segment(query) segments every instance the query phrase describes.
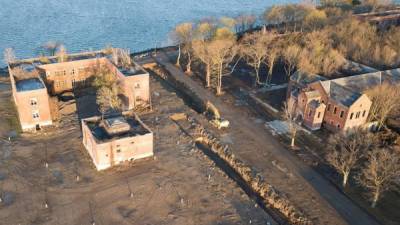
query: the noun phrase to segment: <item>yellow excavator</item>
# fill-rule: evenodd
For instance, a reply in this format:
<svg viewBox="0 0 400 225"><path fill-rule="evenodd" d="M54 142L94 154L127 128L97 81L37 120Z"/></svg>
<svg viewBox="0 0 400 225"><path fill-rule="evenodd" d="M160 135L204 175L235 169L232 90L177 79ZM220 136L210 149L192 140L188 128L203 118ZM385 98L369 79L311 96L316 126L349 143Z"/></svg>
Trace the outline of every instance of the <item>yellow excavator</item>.
<svg viewBox="0 0 400 225"><path fill-rule="evenodd" d="M218 110L211 102L207 101L206 106L206 113L207 115L210 119L210 123L218 129L227 128L229 127L230 122L227 120L222 119Z"/></svg>

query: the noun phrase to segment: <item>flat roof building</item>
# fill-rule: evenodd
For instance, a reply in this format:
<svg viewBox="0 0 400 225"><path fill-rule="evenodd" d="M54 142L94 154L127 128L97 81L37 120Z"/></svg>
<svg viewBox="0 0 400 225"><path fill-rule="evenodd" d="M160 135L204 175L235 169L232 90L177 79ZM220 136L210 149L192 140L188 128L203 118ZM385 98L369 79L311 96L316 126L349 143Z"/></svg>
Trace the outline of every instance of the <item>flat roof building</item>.
<svg viewBox="0 0 400 225"><path fill-rule="evenodd" d="M131 115L124 115L114 116L102 119L101 117L95 117L84 119L82 121L83 144L91 157L97 170L103 170L122 163L124 162L153 156L153 133L139 118L136 114Z"/></svg>
<svg viewBox="0 0 400 225"><path fill-rule="evenodd" d="M38 76L36 76L32 73L26 77L22 77L14 76L11 72L10 75L13 97L18 113L19 119L22 131L39 129L43 126L47 126L52 124L50 105L49 98L46 87L42 79Z"/></svg>

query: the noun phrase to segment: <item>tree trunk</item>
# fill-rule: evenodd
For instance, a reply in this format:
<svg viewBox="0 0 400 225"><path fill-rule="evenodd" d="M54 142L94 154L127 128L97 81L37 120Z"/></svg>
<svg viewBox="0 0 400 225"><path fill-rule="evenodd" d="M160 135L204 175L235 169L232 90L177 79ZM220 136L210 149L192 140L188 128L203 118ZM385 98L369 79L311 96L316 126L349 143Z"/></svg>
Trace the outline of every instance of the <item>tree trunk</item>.
<svg viewBox="0 0 400 225"><path fill-rule="evenodd" d="M375 191L373 199L371 206L373 208L375 208L378 200L379 200L380 195L380 191L379 188Z"/></svg>
<svg viewBox="0 0 400 225"><path fill-rule="evenodd" d="M178 48L178 55L176 63L176 66L180 67L180 63L181 53L181 46L179 43Z"/></svg>
<svg viewBox="0 0 400 225"><path fill-rule="evenodd" d="M186 73L191 73L191 64L192 58L191 60L191 55L192 54L188 53L188 62L186 68Z"/></svg>
<svg viewBox="0 0 400 225"><path fill-rule="evenodd" d="M222 62L219 66L219 72L217 82L217 95L221 95L222 93Z"/></svg>
<svg viewBox="0 0 400 225"><path fill-rule="evenodd" d="M297 130L294 130L292 133L291 142L291 146L292 148L295 147L295 141ZM295 126L294 124L293 126Z"/></svg>
<svg viewBox="0 0 400 225"><path fill-rule="evenodd" d="M343 179L342 184L343 188L346 187L348 181L349 173L350 172L344 172L343 175Z"/></svg>
<svg viewBox="0 0 400 225"><path fill-rule="evenodd" d="M207 64L206 67L206 86L208 89L211 85L210 84L211 72L211 68L210 64Z"/></svg>
<svg viewBox="0 0 400 225"><path fill-rule="evenodd" d="M254 86L255 87L260 83L259 74L259 68L255 68L255 72L256 76Z"/></svg>

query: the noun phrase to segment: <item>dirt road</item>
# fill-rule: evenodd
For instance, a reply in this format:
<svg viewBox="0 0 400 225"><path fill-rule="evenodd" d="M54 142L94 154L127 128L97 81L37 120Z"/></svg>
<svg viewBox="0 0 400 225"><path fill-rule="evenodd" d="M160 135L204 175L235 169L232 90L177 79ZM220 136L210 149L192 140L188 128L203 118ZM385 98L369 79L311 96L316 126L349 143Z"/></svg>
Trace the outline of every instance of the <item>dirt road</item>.
<svg viewBox="0 0 400 225"><path fill-rule="evenodd" d="M253 119L251 114L247 114L245 107L236 107L231 104L224 102L224 98L218 98L205 89L169 62L168 56L164 53L159 53L154 59L161 64L178 80L184 83L194 91L200 97L204 100L209 100L215 104L220 111L223 117L232 123L226 138L232 147L235 154L262 173L267 181L279 190L287 195L290 200L301 209L317 224L328 224L337 225L341 224L362 225L375 225L380 224L368 214L356 205L339 191L328 181L310 167L301 161L286 149L264 128L263 124L258 123Z"/></svg>

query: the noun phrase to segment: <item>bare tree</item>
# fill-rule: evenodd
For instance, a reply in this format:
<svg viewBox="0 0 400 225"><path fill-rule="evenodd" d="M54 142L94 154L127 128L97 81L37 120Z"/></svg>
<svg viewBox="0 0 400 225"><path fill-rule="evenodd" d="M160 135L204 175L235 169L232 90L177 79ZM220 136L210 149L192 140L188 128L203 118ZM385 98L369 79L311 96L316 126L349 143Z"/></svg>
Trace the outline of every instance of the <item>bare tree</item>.
<svg viewBox="0 0 400 225"><path fill-rule="evenodd" d="M68 60L68 56L67 51L64 45L60 45L56 54L58 62L60 63L62 62L66 62Z"/></svg>
<svg viewBox="0 0 400 225"><path fill-rule="evenodd" d="M300 122L301 124L300 118L297 113L297 106L295 102L293 101L289 101L284 103L283 111L284 115L284 119L286 120L288 127L288 131L290 136L291 142L290 146L291 146L293 149L295 145L295 141L299 125Z"/></svg>
<svg viewBox="0 0 400 225"><path fill-rule="evenodd" d="M285 63L285 67L284 68L287 76L290 77L296 68L299 62L301 53L301 48L299 45L295 44L292 44L283 49L282 56L283 59Z"/></svg>
<svg viewBox="0 0 400 225"><path fill-rule="evenodd" d="M350 173L357 167L360 160L364 153L371 148L374 143L374 136L366 130L362 128L356 128L331 135L329 139L329 145L328 147L329 151L326 156L327 161L331 166L335 168L337 172L341 174L343 178L342 183L343 187L346 187Z"/></svg>
<svg viewBox="0 0 400 225"><path fill-rule="evenodd" d="M111 88L113 84L117 83L117 78L113 72L111 68L97 60L95 65L91 66L91 70L89 71L94 77L92 84L95 88L99 89L104 86Z"/></svg>
<svg viewBox="0 0 400 225"><path fill-rule="evenodd" d="M216 77L217 81L216 88L217 95L222 95L222 78L224 75L224 71L226 68L233 60L237 54L238 50L238 47L236 43L236 38L234 34L228 30L223 28L219 28L216 32L215 40L211 41L209 48L209 53L211 58L212 64L216 71Z"/></svg>
<svg viewBox="0 0 400 225"><path fill-rule="evenodd" d="M256 21L256 17L253 15L241 15L237 17L236 18L235 29L237 33L244 32L244 31L253 29L254 25Z"/></svg>
<svg viewBox="0 0 400 225"><path fill-rule="evenodd" d="M178 50L178 55L176 65L180 67L180 61L182 52L187 55L188 59L188 64L187 62L186 70L187 72L191 72L191 44L193 39L194 31L193 24L191 23L183 23L176 26L172 34L173 40L177 43L179 51Z"/></svg>
<svg viewBox="0 0 400 225"><path fill-rule="evenodd" d="M255 74L256 76L254 85L261 84L259 74L261 65L265 63L266 59L269 55L270 50L267 48L275 37L269 32L265 34L262 32L256 32L247 34L242 38L240 48L240 53L249 65L254 68Z"/></svg>
<svg viewBox="0 0 400 225"><path fill-rule="evenodd" d="M284 10L283 6L273 6L269 8L264 12L264 20L268 23L276 24L278 25L283 23L286 22L286 19L283 12Z"/></svg>
<svg viewBox="0 0 400 225"><path fill-rule="evenodd" d="M335 49L333 48L328 35L326 32L315 31L306 35L304 42L304 46L305 46L302 50L300 59L297 68L302 71L308 73L318 74L322 74L326 76L331 76L344 64L345 60L343 56Z"/></svg>
<svg viewBox="0 0 400 225"><path fill-rule="evenodd" d="M210 87L211 85L211 73L212 59L209 53L210 51L210 43L215 34L216 28L216 26L212 23L208 21L203 21L198 24L197 24L196 28L194 32L194 39L192 42L192 49L194 57L199 60L205 65L206 69L206 87Z"/></svg>
<svg viewBox="0 0 400 225"><path fill-rule="evenodd" d="M130 54L130 50L128 49L114 48L112 48L108 51L111 51L111 55L112 61L116 66L125 68L129 68L133 65Z"/></svg>
<svg viewBox="0 0 400 225"><path fill-rule="evenodd" d="M235 27L237 23L235 19L228 17L221 17L220 20L220 24L221 22L222 26L228 28L229 28L232 32Z"/></svg>
<svg viewBox="0 0 400 225"><path fill-rule="evenodd" d="M122 105L121 101L119 97L120 92L120 88L118 84L116 83L109 87L105 86L99 87L101 88L97 90L96 103L98 104L100 112L102 113L102 118L104 118L104 114L107 112L112 111L118 111L120 110Z"/></svg>
<svg viewBox="0 0 400 225"><path fill-rule="evenodd" d="M57 52L62 45L60 42L54 41L50 41L48 42L41 46L41 47L47 54L47 55L51 56L55 56Z"/></svg>
<svg viewBox="0 0 400 225"><path fill-rule="evenodd" d="M314 6L309 4L285 4L287 5L282 5L274 6L268 9L264 12L264 20L268 23L270 23L278 25L283 25L286 31L288 31L288 25L292 25L293 26L293 30L296 31L298 23L301 23L309 13L310 11L314 9Z"/></svg>
<svg viewBox="0 0 400 225"><path fill-rule="evenodd" d="M205 21L198 23L194 32L194 40L207 41L211 40L212 39L214 34L215 34L216 28L215 24L212 23L207 21Z"/></svg>
<svg viewBox="0 0 400 225"><path fill-rule="evenodd" d="M16 59L14 51L12 48L6 48L4 51L4 61L7 65L8 64L15 62Z"/></svg>
<svg viewBox="0 0 400 225"><path fill-rule="evenodd" d="M388 191L394 188L394 184L399 181L400 177L400 161L399 154L388 149L375 149L368 153L368 160L365 166L362 170L358 180L361 185L368 190L371 200L371 207L374 208L379 200L382 196L384 192Z"/></svg>
<svg viewBox="0 0 400 225"><path fill-rule="evenodd" d="M313 10L311 10L305 17L303 22L306 28L313 31L317 29L321 29L322 28L326 25L327 21L327 16L325 12L326 11L315 9Z"/></svg>
<svg viewBox="0 0 400 225"><path fill-rule="evenodd" d="M281 47L279 43L278 42L274 42L276 43L272 45L269 45L268 51L267 53L266 64L268 68L267 81L268 84L272 83L271 82L273 71L275 64L276 61L279 57L280 47Z"/></svg>
<svg viewBox="0 0 400 225"><path fill-rule="evenodd" d="M97 97L96 98L96 102L99 106L99 110L102 114L102 119L104 116L104 114L110 111L120 111L122 104L121 100L119 96L121 94L121 90L119 82L117 78L113 72L108 66L101 63L98 60L93 67L91 73L93 73L95 77L92 84L97 89L96 93Z"/></svg>
<svg viewBox="0 0 400 225"><path fill-rule="evenodd" d="M211 85L211 76L212 58L209 52L211 51L210 47L213 47L211 46L209 41L195 40L192 45L194 56L198 59L205 65L206 69L206 87L210 87Z"/></svg>
<svg viewBox="0 0 400 225"><path fill-rule="evenodd" d="M369 121L378 121L378 130L384 126L386 121L388 117L394 113L397 113L400 108L400 85L393 85L388 83L384 83L381 85L379 85L367 91L366 93L372 101L372 104L369 113Z"/></svg>

